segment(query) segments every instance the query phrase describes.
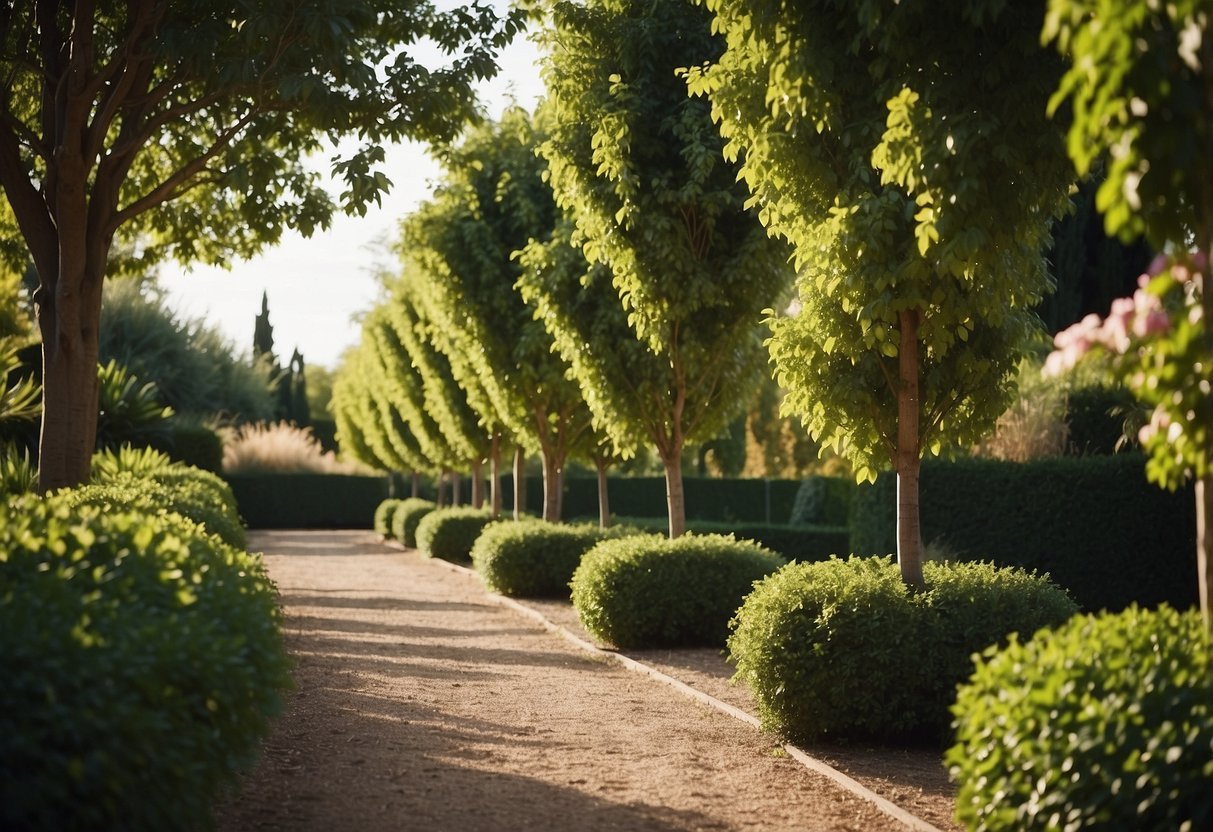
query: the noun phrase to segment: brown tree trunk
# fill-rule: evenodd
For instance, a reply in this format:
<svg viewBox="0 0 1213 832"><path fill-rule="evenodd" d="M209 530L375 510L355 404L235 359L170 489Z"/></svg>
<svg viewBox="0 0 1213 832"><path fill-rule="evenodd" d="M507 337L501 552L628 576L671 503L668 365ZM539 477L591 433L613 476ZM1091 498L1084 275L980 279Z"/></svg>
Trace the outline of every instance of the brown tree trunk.
<svg viewBox="0 0 1213 832"><path fill-rule="evenodd" d="M439 474L436 479L436 506L440 508L446 505L447 488L446 473L445 471Z"/></svg>
<svg viewBox="0 0 1213 832"><path fill-rule="evenodd" d="M1213 578L1213 525L1213 477L1207 476L1198 479L1195 486L1196 504L1197 566L1200 609L1207 630L1213 637L1213 599L1210 595Z"/></svg>
<svg viewBox="0 0 1213 832"><path fill-rule="evenodd" d="M516 521L525 518L526 506L526 454L522 447L518 446L515 451L513 467L514 494L513 507L513 516Z"/></svg>
<svg viewBox="0 0 1213 832"><path fill-rule="evenodd" d="M490 504L492 515L496 518L501 516L503 504L501 481L501 463L500 434L494 434L491 439L490 448Z"/></svg>
<svg viewBox="0 0 1213 832"><path fill-rule="evenodd" d="M668 455L663 461L665 468L669 530L669 537L673 539L681 536L686 532L685 505L685 497L681 461L681 448L679 451Z"/></svg>
<svg viewBox="0 0 1213 832"><path fill-rule="evenodd" d="M542 454L544 499L543 518L546 522L559 523L562 517L562 462L553 451L547 450Z"/></svg>
<svg viewBox="0 0 1213 832"><path fill-rule="evenodd" d="M460 472L456 471L448 471L447 475L451 482L452 494L452 506L457 507L462 506L462 477Z"/></svg>
<svg viewBox="0 0 1213 832"><path fill-rule="evenodd" d="M484 500L483 465L482 460L477 459L472 462L471 467L471 498L472 506L477 509L483 508Z"/></svg>
<svg viewBox="0 0 1213 832"><path fill-rule="evenodd" d="M921 463L919 425L920 410L918 352L919 311L906 310L899 313L900 341L899 362L897 474L897 555L903 581L912 588L925 588L922 567L922 547L920 521L919 483Z"/></svg>
<svg viewBox="0 0 1213 832"><path fill-rule="evenodd" d="M411 498L418 498L420 491L420 474L414 470L411 475Z"/></svg>
<svg viewBox="0 0 1213 832"><path fill-rule="evenodd" d="M609 503L607 470L608 464L606 460L602 458L595 460L597 474L598 498L600 527L605 529L611 527L611 519Z"/></svg>

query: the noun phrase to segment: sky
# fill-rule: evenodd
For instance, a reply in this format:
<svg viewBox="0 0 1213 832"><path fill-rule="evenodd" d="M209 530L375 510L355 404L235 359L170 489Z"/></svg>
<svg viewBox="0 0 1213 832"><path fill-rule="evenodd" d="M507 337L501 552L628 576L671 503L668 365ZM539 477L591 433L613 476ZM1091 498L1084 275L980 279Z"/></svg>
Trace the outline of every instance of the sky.
<svg viewBox="0 0 1213 832"><path fill-rule="evenodd" d="M244 353L251 350L255 319L260 311L263 292L267 294L276 354L285 363L297 346L307 364L335 367L342 352L359 341L360 329L355 318L378 302L379 287L374 275L377 266L393 266L385 247L394 241L399 221L430 195L439 169L421 143L390 146L383 170L394 185L378 209L373 206L364 217L339 215L329 229L307 239L288 231L277 246L248 261L234 260L227 269L166 263L159 269L160 282L170 306L183 318L201 320L221 331ZM535 62L539 54L532 43L520 35L501 56L499 76L479 86L482 103L491 117L498 118L504 108L515 102L531 111L544 91Z"/></svg>

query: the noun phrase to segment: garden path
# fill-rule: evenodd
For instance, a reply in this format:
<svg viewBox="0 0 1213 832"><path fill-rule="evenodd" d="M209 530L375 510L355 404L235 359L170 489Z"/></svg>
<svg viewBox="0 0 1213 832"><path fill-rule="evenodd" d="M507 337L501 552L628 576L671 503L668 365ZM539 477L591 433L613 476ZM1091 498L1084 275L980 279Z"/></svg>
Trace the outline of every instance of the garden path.
<svg viewBox="0 0 1213 832"><path fill-rule="evenodd" d="M812 830L886 830L899 825L872 805L790 759L775 740L662 684L576 648L513 610L496 603L475 577L380 542L370 532L282 532L250 534L250 550L264 552L268 570L282 592L287 646L296 660L295 689L265 746L259 765L219 813L220 830L315 830L324 832L398 830ZM949 798L936 785L915 785L938 776L916 758L903 763L884 758L884 789L915 796L911 810L944 826Z"/></svg>

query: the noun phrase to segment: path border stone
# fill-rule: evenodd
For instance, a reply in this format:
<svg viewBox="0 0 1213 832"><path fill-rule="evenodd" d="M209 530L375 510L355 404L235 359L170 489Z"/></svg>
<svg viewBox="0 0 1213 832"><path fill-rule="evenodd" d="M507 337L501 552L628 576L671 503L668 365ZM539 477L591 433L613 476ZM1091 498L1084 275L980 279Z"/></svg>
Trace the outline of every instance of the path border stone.
<svg viewBox="0 0 1213 832"><path fill-rule="evenodd" d="M658 670L621 653L600 648L559 624L548 619L543 613L516 600L493 592L484 586L475 570L438 558L429 559L454 572L475 579L489 599L499 605L513 610L537 623L546 630L560 636L578 648L598 657L612 661L631 671L644 675L759 730L762 724L756 717ZM939 828L916 816L866 787L846 774L791 743L780 743L785 752L808 769L827 778L851 794L871 804L883 813L914 832L943 832ZM416 550L405 547L397 540L384 539L388 546L401 552L419 554Z"/></svg>

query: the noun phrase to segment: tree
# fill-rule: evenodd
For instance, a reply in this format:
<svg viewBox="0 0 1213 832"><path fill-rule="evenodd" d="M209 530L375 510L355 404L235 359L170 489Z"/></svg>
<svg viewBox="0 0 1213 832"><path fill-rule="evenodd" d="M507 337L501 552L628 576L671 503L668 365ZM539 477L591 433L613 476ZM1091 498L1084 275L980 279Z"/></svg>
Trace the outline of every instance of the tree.
<svg viewBox="0 0 1213 832"><path fill-rule="evenodd" d="M688 72L691 91L710 96L714 116L769 231L792 244L799 273L799 312L771 317L771 352L789 411L801 415L815 440L847 457L861 480L891 466L898 476L898 557L905 582L922 587L918 484L921 456L972 443L991 427L1009 400L1018 353L1036 323L1029 311L1049 287L1042 253L1052 220L1064 211L1072 179L1058 129L1045 118L1045 104L1061 73L1060 63L1038 45L1044 4L897 2L858 3L703 0L729 45L719 60Z"/></svg>
<svg viewBox="0 0 1213 832"><path fill-rule="evenodd" d="M544 475L544 519L560 521L563 468L574 442L589 429L590 420L577 385L567 377L567 366L552 350L551 338L515 289L521 268L512 256L532 239L550 237L557 216L551 192L542 177L543 164L535 155L536 138L527 113L512 108L498 124L486 124L470 132L462 143L443 152L444 182L434 200L418 209L403 225L403 245L426 287L429 313L435 324L466 358L493 411L487 415L503 423L518 441L541 453Z"/></svg>
<svg viewBox="0 0 1213 832"><path fill-rule="evenodd" d="M715 437L743 406L761 365L757 322L762 308L775 302L790 277L784 246L768 239L753 211L744 210L745 192L721 157L721 143L704 102L690 99L674 70L717 58L724 44L711 34L709 15L678 0L591 0L586 3L557 0L549 5L552 23L542 34L548 139L541 146L557 201L577 226L572 238L587 260L604 266L632 342L638 340L652 356L638 364L638 381L617 374L614 358L597 353L575 370L599 426L625 447L641 433L654 444L666 471L670 536L679 536L686 529L681 457L685 445ZM612 386L592 389L591 375ZM591 270L585 277L596 286L599 274Z"/></svg>
<svg viewBox="0 0 1213 832"><path fill-rule="evenodd" d="M440 13L427 4L361 0L337 4L315 0L270 0L254 3L88 0L72 3L31 0L7 4L0 13L0 182L12 212L0 213L5 238L18 228L40 277L35 300L43 343L44 409L39 487L44 491L81 482L88 476L97 418L96 336L103 284L114 239L136 240L143 264L166 256L221 264L231 254L248 255L277 240L287 225L305 233L327 225L336 206L303 161L320 148L319 137L357 136L359 147L332 167L345 180L342 208L361 212L391 184L374 166L384 158L381 142L403 139L446 139L473 114L473 82L493 73L495 53L520 27L520 12L501 21L483 4ZM410 48L424 38L455 57L447 68L429 69L413 60Z"/></svg>
<svg viewBox="0 0 1213 832"><path fill-rule="evenodd" d="M1146 470L1152 480L1173 488L1190 476L1196 481L1198 583L1201 607L1207 629L1213 635L1213 391L1213 300L1206 285L1213 251L1213 40L1207 3L1191 0L1161 4L1138 0L1051 0L1043 34L1071 63L1049 107L1074 113L1068 136L1068 152L1082 175L1106 158L1107 174L1096 195L1108 232L1127 240L1143 234L1159 251L1170 246L1172 255L1157 262L1132 298L1115 302L1106 322L1092 316L1057 338L1057 345L1072 359L1098 341L1121 358L1113 366L1155 413L1140 437L1151 458ZM1184 253L1194 244L1195 256Z"/></svg>

